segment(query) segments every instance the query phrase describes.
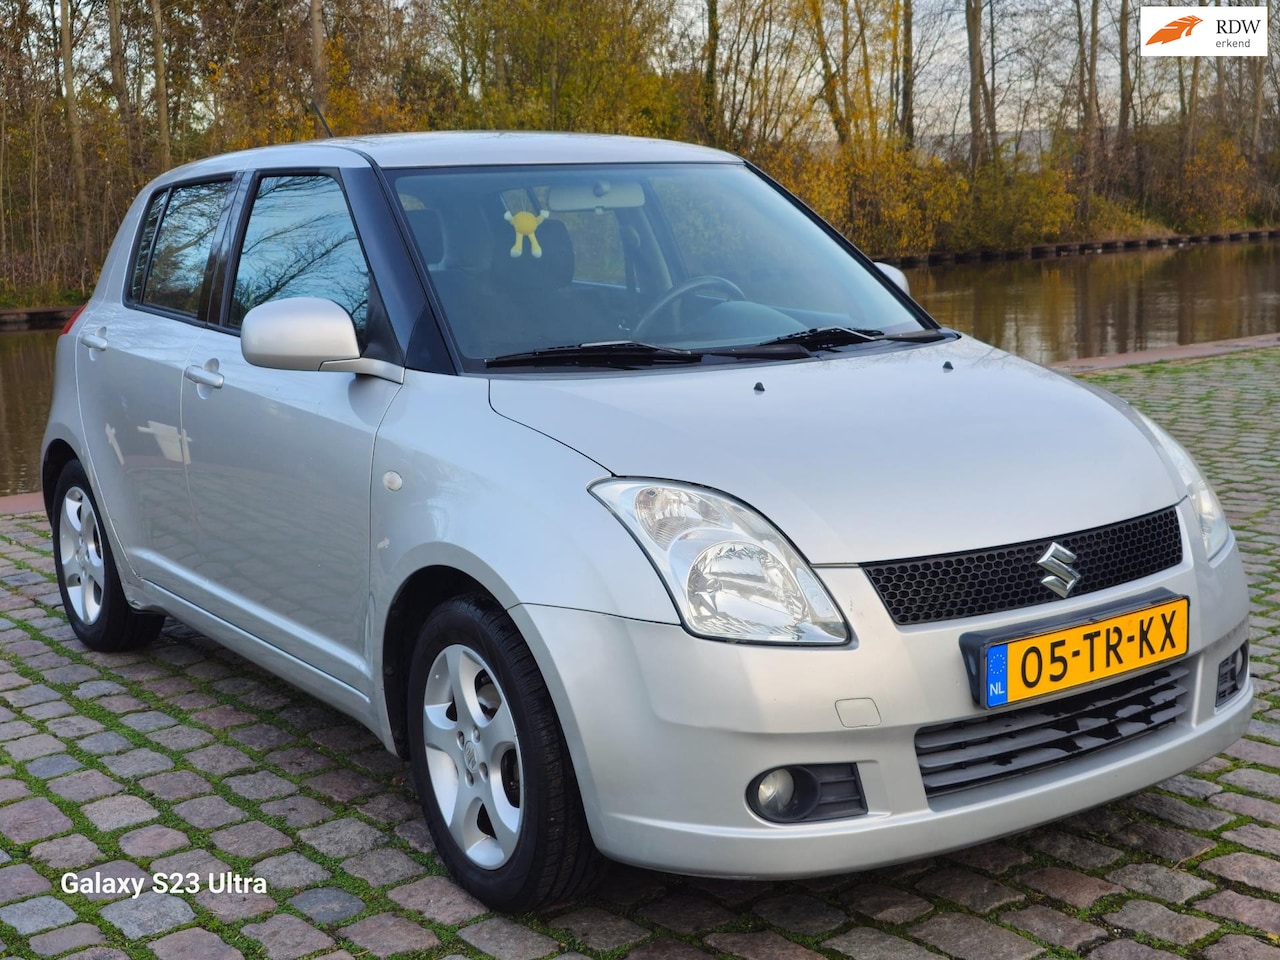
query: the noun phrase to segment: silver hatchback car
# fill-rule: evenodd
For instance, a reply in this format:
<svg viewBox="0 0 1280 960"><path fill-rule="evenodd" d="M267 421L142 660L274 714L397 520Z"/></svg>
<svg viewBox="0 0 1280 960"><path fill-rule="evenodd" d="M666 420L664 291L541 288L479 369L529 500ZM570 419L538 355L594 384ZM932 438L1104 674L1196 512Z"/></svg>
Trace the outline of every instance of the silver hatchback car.
<svg viewBox="0 0 1280 960"><path fill-rule="evenodd" d="M166 614L190 625L364 723L411 766L440 858L466 888L496 909L519 910L569 896L591 882L604 857L684 874L788 878L856 870L961 847L1090 807L1185 770L1238 738L1250 717L1245 581L1235 543L1214 493L1179 444L1120 400L938 326L907 295L901 273L872 263L791 196L741 159L700 147L623 138L478 132L336 140L240 152L181 167L150 183L127 214L93 295L62 335L42 466L61 589L74 631L93 650L121 650L150 640Z"/></svg>

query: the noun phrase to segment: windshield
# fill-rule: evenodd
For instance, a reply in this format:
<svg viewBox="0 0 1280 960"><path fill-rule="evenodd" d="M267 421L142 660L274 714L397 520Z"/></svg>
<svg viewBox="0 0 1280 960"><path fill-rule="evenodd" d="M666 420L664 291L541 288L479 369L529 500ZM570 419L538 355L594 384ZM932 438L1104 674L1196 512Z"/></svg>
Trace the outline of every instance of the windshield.
<svg viewBox="0 0 1280 960"><path fill-rule="evenodd" d="M726 163L544 166L390 171L407 221L466 366L474 370L497 358L576 345L624 342L697 352L759 344L818 328L850 328L874 336L919 332L923 326L874 271L866 268L777 190L742 164ZM856 338L849 338L826 349L847 348Z"/></svg>

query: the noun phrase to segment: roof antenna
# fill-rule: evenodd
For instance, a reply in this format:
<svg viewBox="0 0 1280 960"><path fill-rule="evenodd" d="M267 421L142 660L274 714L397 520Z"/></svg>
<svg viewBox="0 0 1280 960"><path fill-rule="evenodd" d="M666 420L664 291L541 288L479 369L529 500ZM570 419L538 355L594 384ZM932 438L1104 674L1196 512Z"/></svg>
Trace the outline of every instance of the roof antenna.
<svg viewBox="0 0 1280 960"><path fill-rule="evenodd" d="M319 106L313 98L310 102L311 109L315 114L323 128L327 138L333 138L333 133L322 112Z"/></svg>

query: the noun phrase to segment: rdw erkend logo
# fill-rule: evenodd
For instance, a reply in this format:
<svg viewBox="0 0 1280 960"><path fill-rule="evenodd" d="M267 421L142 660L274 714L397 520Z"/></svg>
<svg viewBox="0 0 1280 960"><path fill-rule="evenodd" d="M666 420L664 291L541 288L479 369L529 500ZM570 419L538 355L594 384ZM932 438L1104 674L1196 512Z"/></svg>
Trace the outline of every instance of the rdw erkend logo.
<svg viewBox="0 0 1280 960"><path fill-rule="evenodd" d="M1139 50L1142 57L1237 56L1268 56L1268 6L1226 6L1224 0L1219 1L1225 5L1208 6L1159 6L1144 4L1139 8Z"/></svg>
<svg viewBox="0 0 1280 960"><path fill-rule="evenodd" d="M1204 21L1195 15L1189 15L1172 21L1157 31L1146 41L1146 45L1151 45L1157 43L1165 44L1190 36L1194 27Z"/></svg>

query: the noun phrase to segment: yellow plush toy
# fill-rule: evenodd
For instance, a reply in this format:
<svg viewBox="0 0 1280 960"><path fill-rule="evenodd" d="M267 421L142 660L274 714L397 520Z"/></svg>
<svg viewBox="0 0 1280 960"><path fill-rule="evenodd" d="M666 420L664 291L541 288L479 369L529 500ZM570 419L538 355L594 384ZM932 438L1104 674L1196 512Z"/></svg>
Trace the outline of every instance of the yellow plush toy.
<svg viewBox="0 0 1280 960"><path fill-rule="evenodd" d="M535 258L541 258L542 250L536 237L536 229L550 215L548 210L542 210L536 215L528 211L521 211L513 215L509 210L504 215L506 220L513 225L515 232L515 242L510 251L510 257L515 258L522 256L525 236L529 238L531 254Z"/></svg>

